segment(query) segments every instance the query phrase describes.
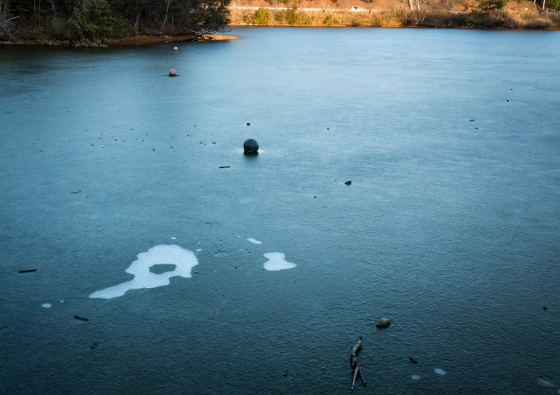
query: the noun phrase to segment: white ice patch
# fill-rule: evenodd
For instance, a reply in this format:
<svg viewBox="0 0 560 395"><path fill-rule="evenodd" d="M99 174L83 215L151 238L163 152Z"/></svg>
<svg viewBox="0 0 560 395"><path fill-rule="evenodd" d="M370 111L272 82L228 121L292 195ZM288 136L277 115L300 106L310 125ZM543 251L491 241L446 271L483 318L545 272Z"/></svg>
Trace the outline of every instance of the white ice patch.
<svg viewBox="0 0 560 395"><path fill-rule="evenodd" d="M42 307L46 308L50 308L52 305L49 303L44 303L46 304L42 304Z"/></svg>
<svg viewBox="0 0 560 395"><path fill-rule="evenodd" d="M246 240L254 244L262 244L262 241L259 241L253 238L249 238Z"/></svg>
<svg viewBox="0 0 560 395"><path fill-rule="evenodd" d="M413 380L419 380L420 378L420 376L418 375L412 375L411 378Z"/></svg>
<svg viewBox="0 0 560 395"><path fill-rule="evenodd" d="M125 271L135 276L133 280L92 293L89 298L103 298L108 299L124 295L129 289L152 288L169 285L170 283L169 278L179 276L187 278L191 278L191 269L198 264L196 257L192 252L184 249L176 245L159 245L150 249L146 252L137 254L138 259L134 261ZM176 266L175 270L158 274L150 272L149 268L158 264L171 264Z"/></svg>
<svg viewBox="0 0 560 395"><path fill-rule="evenodd" d="M538 384L544 387L548 388L552 388L555 386L553 382L540 378L537 381Z"/></svg>
<svg viewBox="0 0 560 395"><path fill-rule="evenodd" d="M171 237L172 240L176 240L176 237Z"/></svg>
<svg viewBox="0 0 560 395"><path fill-rule="evenodd" d="M202 249L198 249L195 251L199 252L203 250Z"/></svg>
<svg viewBox="0 0 560 395"><path fill-rule="evenodd" d="M435 371L434 372L437 374L441 375L445 375L447 373L444 370L437 368L433 370Z"/></svg>
<svg viewBox="0 0 560 395"><path fill-rule="evenodd" d="M264 254L265 259L266 258L270 260L266 262L263 265L266 270L271 271L275 271L294 268L297 266L295 263L287 262L285 259L285 254L278 252L274 252L272 253L268 253Z"/></svg>

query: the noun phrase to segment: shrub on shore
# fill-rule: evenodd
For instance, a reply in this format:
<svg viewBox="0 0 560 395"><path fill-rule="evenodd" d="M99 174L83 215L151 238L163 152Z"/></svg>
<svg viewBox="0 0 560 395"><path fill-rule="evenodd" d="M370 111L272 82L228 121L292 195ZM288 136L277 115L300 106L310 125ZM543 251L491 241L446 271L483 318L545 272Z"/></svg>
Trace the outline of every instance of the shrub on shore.
<svg viewBox="0 0 560 395"><path fill-rule="evenodd" d="M260 7L257 11L255 16L254 23L260 25L268 25L269 21L272 19L271 16L271 12L268 8L264 8Z"/></svg>
<svg viewBox="0 0 560 395"><path fill-rule="evenodd" d="M288 23L292 25L296 25L301 24L303 20L303 16L302 14L297 12L298 8L295 2L291 9L288 10L286 15L286 19Z"/></svg>

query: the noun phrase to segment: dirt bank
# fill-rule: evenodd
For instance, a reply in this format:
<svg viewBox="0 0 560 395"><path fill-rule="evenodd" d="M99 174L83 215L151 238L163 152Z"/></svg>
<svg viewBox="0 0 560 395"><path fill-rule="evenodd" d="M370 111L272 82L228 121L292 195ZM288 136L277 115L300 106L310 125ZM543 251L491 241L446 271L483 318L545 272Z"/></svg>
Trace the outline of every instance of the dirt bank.
<svg viewBox="0 0 560 395"><path fill-rule="evenodd" d="M113 47L130 46L157 43L196 41L217 41L241 38L236 36L217 34L205 34L203 35L180 35L176 36L162 35L139 35L131 36L121 39L109 39L98 42L76 42L67 40L63 41L49 41L36 39L28 40L20 40L16 39L11 41L0 41L0 46L64 46L76 48L85 47Z"/></svg>

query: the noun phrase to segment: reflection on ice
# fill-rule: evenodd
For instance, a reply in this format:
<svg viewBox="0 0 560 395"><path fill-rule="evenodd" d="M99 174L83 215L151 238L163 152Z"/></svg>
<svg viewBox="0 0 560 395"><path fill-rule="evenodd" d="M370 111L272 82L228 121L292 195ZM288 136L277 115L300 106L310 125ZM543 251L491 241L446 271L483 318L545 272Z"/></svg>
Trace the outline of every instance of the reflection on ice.
<svg viewBox="0 0 560 395"><path fill-rule="evenodd" d="M187 278L191 277L191 268L198 264L196 257L192 252L175 245L159 245L150 249L146 252L138 254L138 259L133 262L125 271L135 276L133 280L92 293L89 298L103 298L107 299L121 296L129 290L143 288L151 288L168 285L170 283L169 278L179 276ZM150 267L159 264L168 264L176 266L175 270L169 271L159 274L150 271Z"/></svg>
<svg viewBox="0 0 560 395"><path fill-rule="evenodd" d="M537 381L539 385L540 385L547 388L552 388L555 386L554 383L549 380L546 380L542 378L539 378Z"/></svg>
<svg viewBox="0 0 560 395"><path fill-rule="evenodd" d="M264 263L264 268L269 271L275 271L294 268L297 266L295 263L287 262L285 259L285 254L278 252L271 253L267 253L263 255L270 260Z"/></svg>

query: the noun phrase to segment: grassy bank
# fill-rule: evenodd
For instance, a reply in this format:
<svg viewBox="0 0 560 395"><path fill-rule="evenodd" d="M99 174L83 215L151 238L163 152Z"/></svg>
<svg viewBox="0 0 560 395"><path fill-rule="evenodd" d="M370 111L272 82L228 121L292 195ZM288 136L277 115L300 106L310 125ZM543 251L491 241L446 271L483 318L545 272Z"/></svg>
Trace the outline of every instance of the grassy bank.
<svg viewBox="0 0 560 395"><path fill-rule="evenodd" d="M440 12L428 10L417 10L409 11L405 10L389 11L354 12L316 11L302 11L289 8L285 9L271 10L266 11L246 9L233 9L231 13L231 25L238 25L303 26L334 26L389 27L424 27L447 28L498 28L521 29L560 29L560 13L550 13L546 15L523 13L507 10L498 10L487 12L473 11L460 13L452 12Z"/></svg>

